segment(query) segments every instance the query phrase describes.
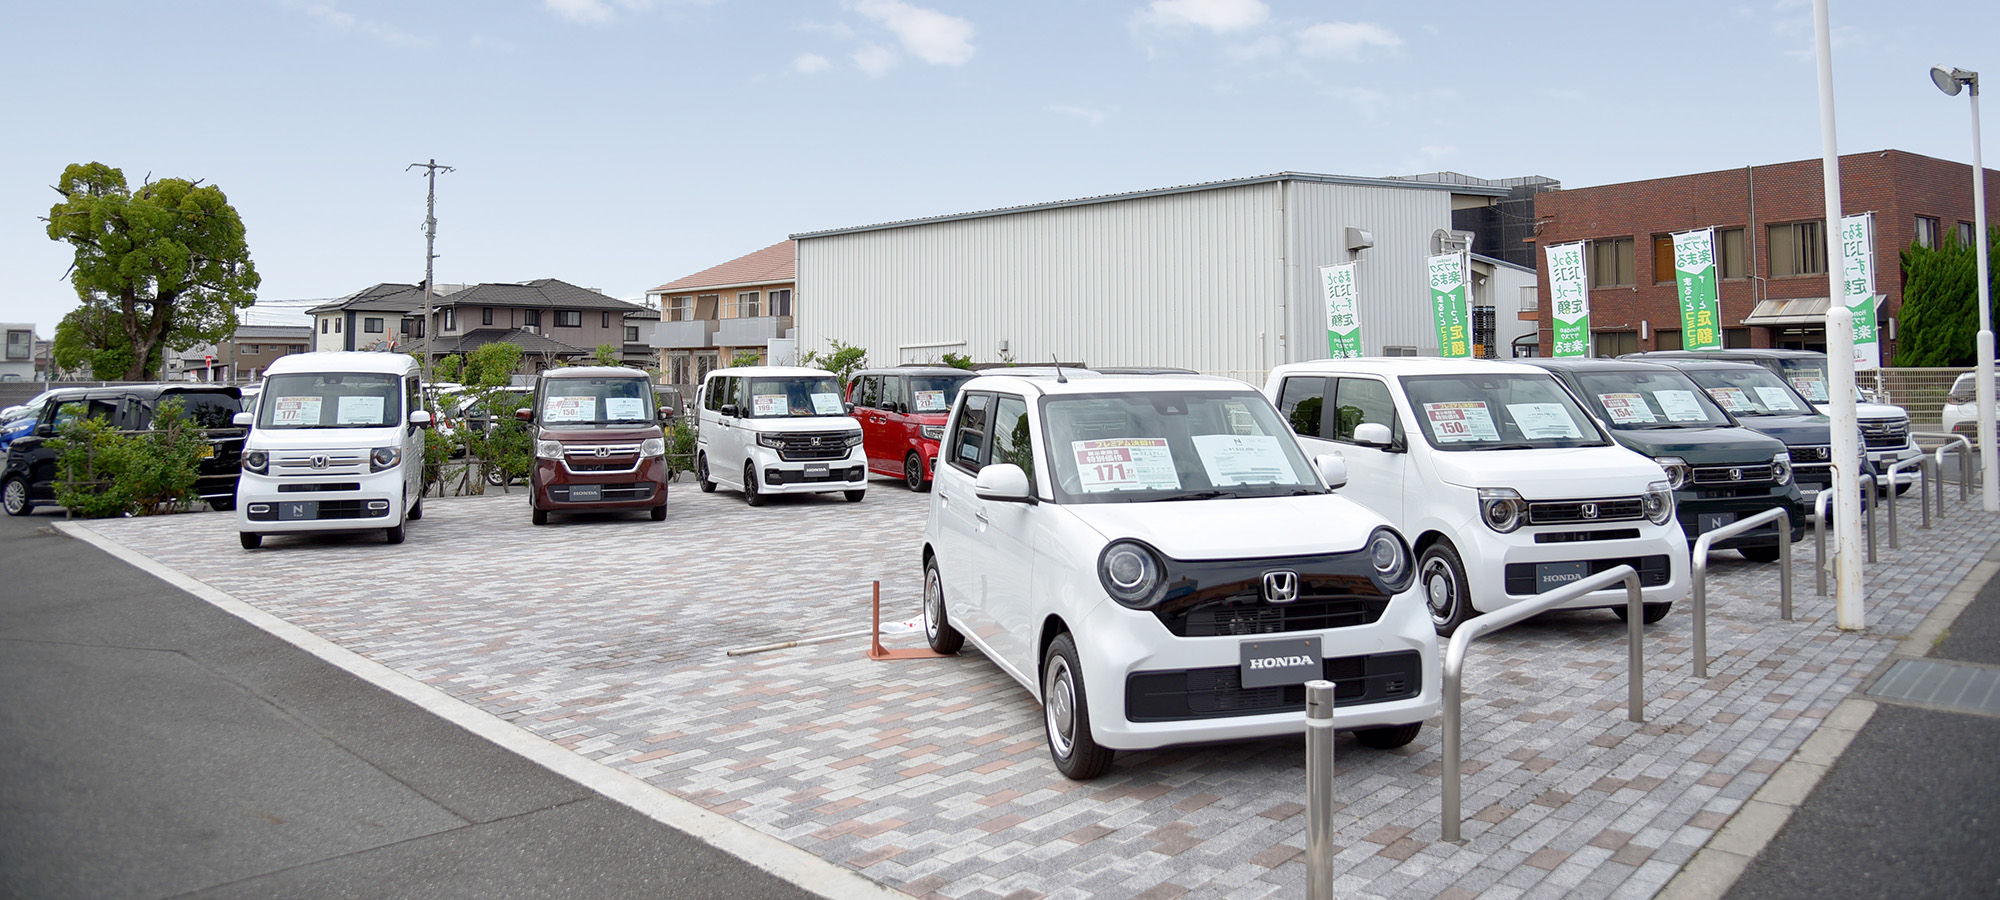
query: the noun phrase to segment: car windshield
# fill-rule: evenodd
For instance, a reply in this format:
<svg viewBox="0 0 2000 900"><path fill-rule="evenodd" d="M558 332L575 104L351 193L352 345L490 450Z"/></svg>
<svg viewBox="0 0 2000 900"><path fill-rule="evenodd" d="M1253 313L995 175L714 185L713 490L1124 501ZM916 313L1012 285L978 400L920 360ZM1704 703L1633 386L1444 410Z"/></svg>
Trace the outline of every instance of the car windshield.
<svg viewBox="0 0 2000 900"><path fill-rule="evenodd" d="M243 410L241 400L227 394L208 392L171 392L160 398L160 402L171 400L181 401L187 414L198 428L232 428L234 415Z"/></svg>
<svg viewBox="0 0 2000 900"><path fill-rule="evenodd" d="M1482 373L1457 375L1405 376L1400 378L1425 438L1435 448L1445 451L1541 449L1606 445L1608 440L1552 375Z"/></svg>
<svg viewBox="0 0 2000 900"><path fill-rule="evenodd" d="M643 377L605 377L544 378L540 397L539 422L545 425L588 425L650 423L657 417L649 380Z"/></svg>
<svg viewBox="0 0 2000 900"><path fill-rule="evenodd" d="M366 373L304 373L268 376L255 427L262 429L385 427L402 421L400 378L394 375Z"/></svg>
<svg viewBox="0 0 2000 900"><path fill-rule="evenodd" d="M1783 380L1763 367L1691 370L1688 374L1722 408L1737 416L1789 416L1814 414L1816 410Z"/></svg>
<svg viewBox="0 0 2000 900"><path fill-rule="evenodd" d="M1066 503L1093 503L1189 500L1324 492L1286 425L1266 399L1252 391L1146 391L1140 392L1062 396L1044 401L1045 434L1057 500Z"/></svg>
<svg viewBox="0 0 2000 900"><path fill-rule="evenodd" d="M1785 358L1777 361L1787 382L1810 403L1823 404L1829 402L1829 383L1827 362L1822 358Z"/></svg>
<svg viewBox="0 0 2000 900"><path fill-rule="evenodd" d="M1712 427L1731 425L1730 421L1701 388L1685 375L1675 371L1658 372L1618 371L1594 373L1577 373L1577 380L1586 398L1614 429L1629 430Z"/></svg>
<svg viewBox="0 0 2000 900"><path fill-rule="evenodd" d="M753 418L774 418L846 415L838 383L829 375L824 377L806 376L764 376L748 378L749 408L742 411L742 415Z"/></svg>
<svg viewBox="0 0 2000 900"><path fill-rule="evenodd" d="M963 375L914 375L909 378L910 402L910 411L916 413L943 413L948 412L957 395L959 388L973 377L971 373Z"/></svg>

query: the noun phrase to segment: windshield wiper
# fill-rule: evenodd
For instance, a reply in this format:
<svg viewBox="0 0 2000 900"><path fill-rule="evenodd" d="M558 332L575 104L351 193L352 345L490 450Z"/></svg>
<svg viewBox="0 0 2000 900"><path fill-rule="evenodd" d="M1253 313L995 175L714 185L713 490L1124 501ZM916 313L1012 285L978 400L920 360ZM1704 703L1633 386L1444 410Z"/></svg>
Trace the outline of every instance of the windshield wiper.
<svg viewBox="0 0 2000 900"><path fill-rule="evenodd" d="M1233 497L1238 496L1234 491L1211 490L1195 491L1164 497L1154 498L1154 502L1165 501L1200 500Z"/></svg>
<svg viewBox="0 0 2000 900"><path fill-rule="evenodd" d="M1478 448L1484 450L1514 450L1537 449L1538 445L1530 443L1504 443L1506 444L1483 445Z"/></svg>

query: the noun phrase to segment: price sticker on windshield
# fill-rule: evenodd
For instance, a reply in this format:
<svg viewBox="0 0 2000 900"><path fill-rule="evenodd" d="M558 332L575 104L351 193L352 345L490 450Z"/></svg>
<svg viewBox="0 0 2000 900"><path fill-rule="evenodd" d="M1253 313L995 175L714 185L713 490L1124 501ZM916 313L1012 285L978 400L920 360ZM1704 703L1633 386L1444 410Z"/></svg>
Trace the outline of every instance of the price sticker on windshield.
<svg viewBox="0 0 2000 900"><path fill-rule="evenodd" d="M271 425L275 427L315 427L320 424L322 397L281 397L276 399L272 410Z"/></svg>
<svg viewBox="0 0 2000 900"><path fill-rule="evenodd" d="M1654 397L1665 413L1669 421L1675 422L1688 421L1706 421L1707 416L1700 406L1694 392L1685 390L1660 390L1654 392Z"/></svg>
<svg viewBox="0 0 2000 900"><path fill-rule="evenodd" d="M914 407L915 412L939 412L947 409L944 390L919 390L914 393L915 402Z"/></svg>
<svg viewBox="0 0 2000 900"><path fill-rule="evenodd" d="M789 414L789 406L787 394L755 394L753 398L753 414L758 417L785 416Z"/></svg>
<svg viewBox="0 0 2000 900"><path fill-rule="evenodd" d="M1424 404L1425 413L1434 438L1440 443L1487 441L1498 441L1498 434L1484 401L1455 401Z"/></svg>
<svg viewBox="0 0 2000 900"><path fill-rule="evenodd" d="M1793 376L1789 379L1792 385L1811 402L1818 403L1826 402L1829 396L1824 379L1816 376L1808 375L1804 376ZM1796 408L1795 405L1787 408Z"/></svg>
<svg viewBox="0 0 2000 900"><path fill-rule="evenodd" d="M1563 405L1558 403L1518 403L1507 405L1507 409L1523 436L1530 440L1553 439L1567 439L1572 440L1581 438L1581 432Z"/></svg>
<svg viewBox="0 0 2000 900"><path fill-rule="evenodd" d="M1756 408L1747 395L1740 387L1729 386L1710 388L1709 392L1712 398L1725 409L1733 413L1738 412L1754 412Z"/></svg>
<svg viewBox="0 0 2000 900"><path fill-rule="evenodd" d="M1180 483L1166 440L1134 438L1080 441L1073 441L1072 446L1081 492L1096 493L1122 490L1179 489Z"/></svg>
<svg viewBox="0 0 2000 900"><path fill-rule="evenodd" d="M1599 398L1612 422L1618 424L1652 423L1658 421L1642 395L1637 393L1600 394Z"/></svg>
<svg viewBox="0 0 2000 900"><path fill-rule="evenodd" d="M592 416L595 407L594 398L589 396L554 396L544 399L543 420L550 423L569 422L580 422Z"/></svg>
<svg viewBox="0 0 2000 900"><path fill-rule="evenodd" d="M837 393L823 393L817 392L810 395L815 415L838 415L844 412L842 403Z"/></svg>
<svg viewBox="0 0 2000 900"><path fill-rule="evenodd" d="M336 425L378 425L383 424L384 398L377 396L344 396L339 398L336 411Z"/></svg>
<svg viewBox="0 0 2000 900"><path fill-rule="evenodd" d="M1756 391L1766 407L1774 411L1798 411L1799 407L1790 394L1780 387L1770 386L1757 386Z"/></svg>

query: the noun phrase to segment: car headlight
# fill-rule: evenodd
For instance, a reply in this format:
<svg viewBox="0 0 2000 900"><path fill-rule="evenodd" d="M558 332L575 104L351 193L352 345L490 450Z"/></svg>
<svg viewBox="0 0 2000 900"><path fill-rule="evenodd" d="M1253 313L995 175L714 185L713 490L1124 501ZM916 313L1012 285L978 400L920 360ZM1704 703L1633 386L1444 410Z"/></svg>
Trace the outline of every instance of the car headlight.
<svg viewBox="0 0 2000 900"><path fill-rule="evenodd" d="M861 445L864 441L864 436L862 432L858 431L848 433L845 437L845 446L850 448Z"/></svg>
<svg viewBox="0 0 2000 900"><path fill-rule="evenodd" d="M666 447L664 438L648 438L641 442L638 449L639 455L643 458L657 457L665 455Z"/></svg>
<svg viewBox="0 0 2000 900"><path fill-rule="evenodd" d="M1691 475L1691 467L1685 460L1678 457L1655 457L1653 461L1660 465L1666 472L1670 490L1681 490L1688 482Z"/></svg>
<svg viewBox="0 0 2000 900"><path fill-rule="evenodd" d="M925 425L921 427L921 434L926 439L936 441L942 441L944 434L944 425Z"/></svg>
<svg viewBox="0 0 2000 900"><path fill-rule="evenodd" d="M1649 484L1646 492L1642 498L1642 507L1647 518L1655 524L1665 524L1673 520L1675 509L1675 504L1672 487L1668 482L1660 481Z"/></svg>
<svg viewBox="0 0 2000 900"><path fill-rule="evenodd" d="M1526 520L1527 504L1516 490L1509 488L1481 488L1478 492L1481 520L1490 528L1499 533L1509 533L1517 529Z"/></svg>
<svg viewBox="0 0 2000 900"><path fill-rule="evenodd" d="M393 467L400 461L401 455L400 449L395 447L379 447L372 450L370 454L370 460L371 472L379 472Z"/></svg>
<svg viewBox="0 0 2000 900"><path fill-rule="evenodd" d="M757 444L767 448L778 449L782 449L784 445L783 436L775 434L759 433L756 437Z"/></svg>
<svg viewBox="0 0 2000 900"><path fill-rule="evenodd" d="M267 471L268 463L268 455L266 451L260 450L248 450L241 454L240 465L243 470L258 474L263 474Z"/></svg>
<svg viewBox="0 0 2000 900"><path fill-rule="evenodd" d="M1775 483L1781 486L1791 483L1792 478L1792 466L1789 452L1781 452L1774 455L1772 462L1772 472Z"/></svg>
<svg viewBox="0 0 2000 900"><path fill-rule="evenodd" d="M1370 562L1379 583L1387 593L1394 594L1408 589L1413 579L1414 567L1408 550L1401 538L1391 528L1379 527L1372 533L1368 547Z"/></svg>
<svg viewBox="0 0 2000 900"><path fill-rule="evenodd" d="M564 457L563 446L559 441L551 440L538 440L535 445L535 454L538 459L553 460L559 460Z"/></svg>
<svg viewBox="0 0 2000 900"><path fill-rule="evenodd" d="M1100 580L1107 593L1115 602L1132 609L1148 609L1158 604L1164 597L1164 566L1157 554L1149 547L1136 541L1122 540L1110 543L1100 554L1098 569Z"/></svg>

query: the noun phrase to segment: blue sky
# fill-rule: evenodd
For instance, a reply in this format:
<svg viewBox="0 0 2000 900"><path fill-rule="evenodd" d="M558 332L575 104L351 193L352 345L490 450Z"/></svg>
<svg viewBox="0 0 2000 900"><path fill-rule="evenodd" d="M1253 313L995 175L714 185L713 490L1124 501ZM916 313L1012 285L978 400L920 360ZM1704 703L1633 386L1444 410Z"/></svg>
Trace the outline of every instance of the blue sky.
<svg viewBox="0 0 2000 900"><path fill-rule="evenodd" d="M183 0L174 3L70 0L12 7L1 35L0 269L9 275L0 321L35 321L44 337L76 300L63 276L71 254L42 231L64 165L94 160L122 168L130 180L177 175L220 185L244 217L266 300L332 297L380 282L421 278L424 180L405 166L432 158L457 169L438 178L438 281L474 282L556 277L624 297L807 231L1294 170L1370 177L1449 169L1486 178L1544 174L1575 187L1815 157L1820 153L1810 2L1736 4L1300 2L1289 0L761 0ZM1840 150L1846 153L1893 148L1969 162L1969 103L1937 93L1926 74L1935 62L1999 74L2000 4L1963 1L1926 5L1832 0Z"/></svg>

